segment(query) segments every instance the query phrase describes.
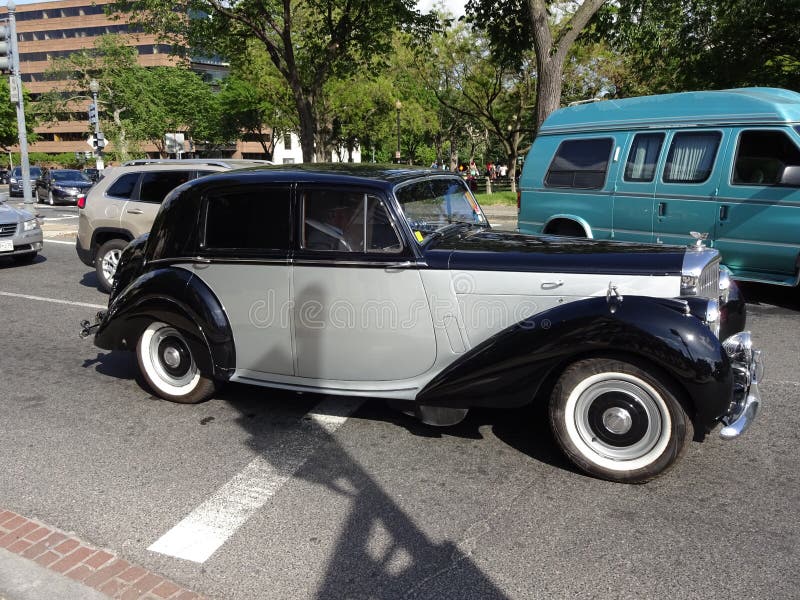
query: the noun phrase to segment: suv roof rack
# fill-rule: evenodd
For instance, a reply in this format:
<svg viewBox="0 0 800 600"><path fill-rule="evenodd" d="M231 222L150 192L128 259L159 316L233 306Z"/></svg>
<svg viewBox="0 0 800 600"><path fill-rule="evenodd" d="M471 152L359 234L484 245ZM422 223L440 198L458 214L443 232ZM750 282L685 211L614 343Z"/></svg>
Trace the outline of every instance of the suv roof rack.
<svg viewBox="0 0 800 600"><path fill-rule="evenodd" d="M154 164L203 165L209 165L225 167L233 167L239 165L256 165L258 164L271 165L275 163L267 160L253 159L136 159L124 162L121 166L138 166Z"/></svg>

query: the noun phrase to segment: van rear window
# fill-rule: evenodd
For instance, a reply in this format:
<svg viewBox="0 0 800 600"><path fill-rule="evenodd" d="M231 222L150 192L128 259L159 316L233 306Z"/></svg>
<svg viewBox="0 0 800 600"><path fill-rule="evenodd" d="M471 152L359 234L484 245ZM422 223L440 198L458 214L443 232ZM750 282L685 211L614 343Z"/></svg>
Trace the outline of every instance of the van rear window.
<svg viewBox="0 0 800 600"><path fill-rule="evenodd" d="M613 145L613 138L592 138L586 139L567 140L561 143L550 166L545 179L545 185L549 187L560 187L586 189L598 189L604 186L610 155Z"/></svg>

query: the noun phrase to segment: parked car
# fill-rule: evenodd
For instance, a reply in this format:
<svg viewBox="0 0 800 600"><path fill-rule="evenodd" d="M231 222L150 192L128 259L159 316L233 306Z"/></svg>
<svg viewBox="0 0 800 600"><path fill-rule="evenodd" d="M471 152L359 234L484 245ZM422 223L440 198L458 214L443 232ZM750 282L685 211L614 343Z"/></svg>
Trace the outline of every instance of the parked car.
<svg viewBox="0 0 800 600"><path fill-rule="evenodd" d="M521 175L519 226L522 232L662 243L688 243L692 231L708 236L707 244L716 248L737 279L796 286L800 280L800 150L800 93L780 89L750 88L733 90L684 93L598 102L570 107L554 112L543 124L528 155Z"/></svg>
<svg viewBox="0 0 800 600"><path fill-rule="evenodd" d="M35 184L35 193L37 201L51 205L60 204L77 204L80 198L85 198L86 194L93 183L90 179L79 170L67 169L51 169L44 172Z"/></svg>
<svg viewBox="0 0 800 600"><path fill-rule="evenodd" d="M22 168L18 166L12 169L9 178L9 192L10 196L23 196L23 189ZM30 166L29 170L32 192L33 193L36 180L40 178L42 174L41 168L37 166Z"/></svg>
<svg viewBox="0 0 800 600"><path fill-rule="evenodd" d="M0 169L0 184L9 184L10 175L10 171L7 169Z"/></svg>
<svg viewBox="0 0 800 600"><path fill-rule="evenodd" d="M185 183L167 197L150 232L131 243L122 254L108 306L93 325L83 322L83 336L95 331L95 345L106 350L134 350L143 379L158 396L179 403L205 401L225 381L305 391L405 401L426 424L443 425L458 423L472 406L513 407L537 401L548 402L551 427L564 453L586 473L616 481L643 482L665 471L680 455L688 442L722 424L721 437L736 438L752 421L759 403L760 359L744 327L744 303L713 249L531 236L492 229L466 183L456 175L434 171L371 166L298 166L228 172Z"/></svg>
<svg viewBox="0 0 800 600"><path fill-rule="evenodd" d="M172 189L192 179L221 171L260 165L264 161L236 160L202 160L198 159L178 160L143 159L126 163L122 166L105 170L104 177L94 185L84 200L78 202L79 212L76 251L81 261L88 266L95 267L100 288L107 292L111 290L113 278L122 250L128 242L149 230L164 198Z"/></svg>
<svg viewBox="0 0 800 600"><path fill-rule="evenodd" d="M9 257L19 263L28 263L33 261L43 245L43 235L38 219L30 212L12 207L0 199L0 257Z"/></svg>

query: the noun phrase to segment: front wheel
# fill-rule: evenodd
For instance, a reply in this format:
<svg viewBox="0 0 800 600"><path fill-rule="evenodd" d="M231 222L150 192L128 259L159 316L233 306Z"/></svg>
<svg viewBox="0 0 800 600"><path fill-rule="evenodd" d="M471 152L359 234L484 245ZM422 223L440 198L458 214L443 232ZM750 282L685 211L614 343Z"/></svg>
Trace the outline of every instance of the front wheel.
<svg viewBox="0 0 800 600"><path fill-rule="evenodd" d="M692 421L678 398L680 394L663 374L651 368L619 360L596 358L575 362L563 372L552 392L550 403L550 421L556 440L569 459L586 473L604 479L627 483L645 482L663 473L681 456L693 435Z"/></svg>
<svg viewBox="0 0 800 600"><path fill-rule="evenodd" d="M143 332L137 344L137 358L140 370L148 385L158 396L176 403L192 404L201 402L211 397L216 390L216 383L212 378L204 376L199 370L191 349L183 334L172 326L159 322L153 322Z"/></svg>
<svg viewBox="0 0 800 600"><path fill-rule="evenodd" d="M123 249L127 246L127 242L121 239L111 239L103 244L99 249L97 254L95 266L100 288L106 292L110 292L113 286L113 281Z"/></svg>

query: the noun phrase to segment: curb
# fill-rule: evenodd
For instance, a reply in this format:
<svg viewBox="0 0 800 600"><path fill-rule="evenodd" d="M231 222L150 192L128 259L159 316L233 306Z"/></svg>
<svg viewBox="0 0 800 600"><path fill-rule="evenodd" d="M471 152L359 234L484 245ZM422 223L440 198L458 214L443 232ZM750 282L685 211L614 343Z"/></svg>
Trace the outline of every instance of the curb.
<svg viewBox="0 0 800 600"><path fill-rule="evenodd" d="M112 552L96 548L67 533L7 510L0 508L0 547L14 554L32 561L44 568L99 591L107 597L122 600L207 600L202 596L142 567L124 560Z"/></svg>

